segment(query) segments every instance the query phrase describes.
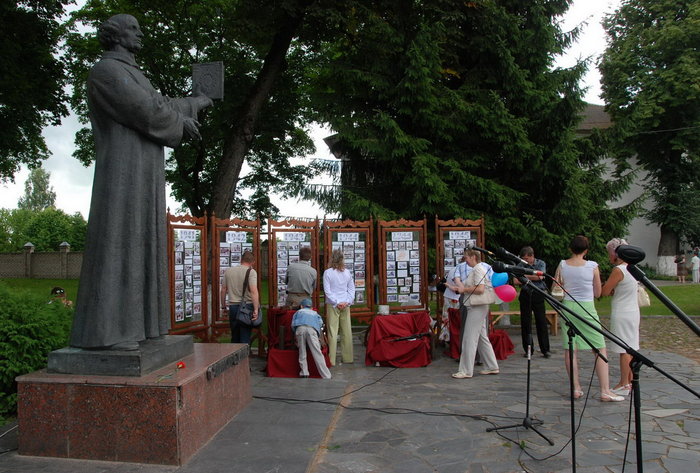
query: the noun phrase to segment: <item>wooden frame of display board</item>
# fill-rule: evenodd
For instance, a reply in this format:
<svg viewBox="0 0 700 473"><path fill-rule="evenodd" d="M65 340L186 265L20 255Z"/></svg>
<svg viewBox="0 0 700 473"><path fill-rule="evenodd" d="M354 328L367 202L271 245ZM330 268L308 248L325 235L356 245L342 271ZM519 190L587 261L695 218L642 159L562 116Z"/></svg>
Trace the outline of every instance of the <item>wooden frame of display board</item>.
<svg viewBox="0 0 700 473"><path fill-rule="evenodd" d="M429 303L427 285L427 229L426 220L412 221L403 219L394 221L378 221L379 245L378 251L379 265L379 305L390 305L390 311L401 311L411 309L427 309ZM418 278L418 286L414 286L416 274ZM410 277L410 281L405 280Z"/></svg>
<svg viewBox="0 0 700 473"><path fill-rule="evenodd" d="M251 251L255 258L256 263L254 267L257 273L257 287L261 288L262 277L260 251L260 220L244 220L236 218L230 219L219 219L212 216L210 220L211 228L212 268L211 275L212 281L217 283L216 288L212 283L212 315L211 320L212 334L215 339L223 333L230 330L227 311L221 309L220 292L224 270L230 267L239 265L242 254L246 251Z"/></svg>
<svg viewBox="0 0 700 473"><path fill-rule="evenodd" d="M354 221L350 220L334 221L324 220L323 230L324 234L324 266L326 267L333 250L342 249L345 256L345 267L351 271L356 289L355 302L351 307L351 316L361 321L369 322L375 313L374 302L374 284L373 277L374 273L373 258L374 251L373 238L373 220L364 221Z"/></svg>
<svg viewBox="0 0 700 473"><path fill-rule="evenodd" d="M435 223L435 237L437 245L436 263L437 273L440 278L446 277L449 271L458 264L469 241L474 245L485 249L485 240L484 219L471 220L459 218L448 220L439 220L436 216ZM442 309L443 301L443 297L442 293L438 293L438 310Z"/></svg>
<svg viewBox="0 0 700 473"><path fill-rule="evenodd" d="M175 216L167 213L167 236L171 326L169 333L174 334L194 333L204 340L208 340L209 319L207 291L208 287L207 257L208 253L207 222L206 216L199 218L188 216Z"/></svg>
<svg viewBox="0 0 700 473"><path fill-rule="evenodd" d="M312 296L314 307L319 307L319 291L321 284L321 269L319 265L319 220L307 221L295 219L281 221L268 220L268 277L269 307L277 307L283 305L286 299L286 285L284 276L289 263L294 262L294 256L298 261L298 251L301 246L308 244L312 249L311 266L317 270L316 288Z"/></svg>

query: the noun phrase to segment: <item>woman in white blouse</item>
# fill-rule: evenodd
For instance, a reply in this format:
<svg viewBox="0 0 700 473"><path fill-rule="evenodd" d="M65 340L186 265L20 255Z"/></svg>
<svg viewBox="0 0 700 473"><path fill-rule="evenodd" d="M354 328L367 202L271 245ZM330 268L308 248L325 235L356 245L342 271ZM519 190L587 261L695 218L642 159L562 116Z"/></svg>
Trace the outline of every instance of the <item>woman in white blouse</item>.
<svg viewBox="0 0 700 473"><path fill-rule="evenodd" d="M565 289L564 305L594 326L600 327L599 319L594 304L594 299L601 296L601 281L597 262L585 260L589 247L588 239L582 235L578 235L571 241L570 248L572 254L569 259L561 261L556 274L556 278ZM590 348L584 337L607 358L605 340L601 333L567 312L566 316L581 333L583 337L576 335L573 340L573 363L570 367L568 329L562 330L565 355L565 365L569 376L573 378L574 390L574 398L580 398L584 395L579 379L577 350ZM598 378L601 392L600 400L604 402L623 401L624 397L617 395L610 390L608 365L596 356L595 361L595 371Z"/></svg>
<svg viewBox="0 0 700 473"><path fill-rule="evenodd" d="M602 289L602 296L612 295L610 327L612 332L635 350L639 350L639 338L640 312L637 297L637 291L638 283L627 270L627 264L618 257L616 251L618 246L628 244L624 239L614 238L608 242L606 246L610 262L615 265L608 279ZM632 358L623 348L613 343L610 347L610 351L620 355L620 380L612 391L616 394L625 396L631 393L632 371L630 365Z"/></svg>

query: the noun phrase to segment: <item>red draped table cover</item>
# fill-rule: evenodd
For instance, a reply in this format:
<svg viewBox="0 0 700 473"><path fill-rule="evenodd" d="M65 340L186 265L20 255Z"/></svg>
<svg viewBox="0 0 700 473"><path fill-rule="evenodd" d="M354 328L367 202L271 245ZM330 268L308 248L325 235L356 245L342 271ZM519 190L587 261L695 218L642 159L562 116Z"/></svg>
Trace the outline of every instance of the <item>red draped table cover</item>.
<svg viewBox="0 0 700 473"><path fill-rule="evenodd" d="M269 347L267 362L267 376L272 377L289 377L294 378L299 377L300 368L298 361L298 350L295 345L294 335L291 329L291 323L295 310L290 310L283 308L270 308L267 314ZM321 378L319 374L310 351L307 349L307 361L310 377ZM331 367L327 347L323 347L322 350L327 366ZM280 327L284 327L283 340L282 348L280 348L280 335L279 331Z"/></svg>
<svg viewBox="0 0 700 473"><path fill-rule="evenodd" d="M449 344L444 353L448 356L455 359L459 359L461 352L460 334L461 324L461 316L458 309L448 309L449 320L450 340ZM493 347L497 360L504 360L514 353L514 345L506 332L501 329L489 331L489 339Z"/></svg>
<svg viewBox="0 0 700 473"><path fill-rule="evenodd" d="M378 363L382 366L407 367L424 367L431 363L431 347L430 343L431 319L427 311L415 312L374 317L371 324L367 344L365 362L367 366ZM416 339L408 340L396 340L397 338L410 337L416 335Z"/></svg>

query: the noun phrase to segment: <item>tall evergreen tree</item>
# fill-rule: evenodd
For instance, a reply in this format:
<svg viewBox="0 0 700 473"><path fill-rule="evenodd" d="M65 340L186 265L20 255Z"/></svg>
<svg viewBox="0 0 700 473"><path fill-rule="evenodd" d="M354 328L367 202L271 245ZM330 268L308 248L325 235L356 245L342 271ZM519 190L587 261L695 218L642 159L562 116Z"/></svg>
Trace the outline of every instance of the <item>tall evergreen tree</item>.
<svg viewBox="0 0 700 473"><path fill-rule="evenodd" d="M612 133L617 145L616 154L622 163L634 157L647 175L645 185L652 197L653 209L646 216L661 227L661 237L658 249L658 270L664 274L675 274L674 256L678 250L679 238L697 244L700 231L700 155L700 88L697 83L700 72L700 0L624 0L620 8L605 20L604 24L608 37L608 45L600 66L602 75L603 95L614 124Z"/></svg>
<svg viewBox="0 0 700 473"><path fill-rule="evenodd" d="M570 69L554 68L554 60L575 38L577 32L563 33L557 19L567 11L570 0L521 2L517 0L462 1L442 0L408 3L397 0L370 2L358 6L344 23L345 34L340 40L326 45L328 61L319 69L314 99L320 115L336 132L334 150L342 158L342 174L332 186L314 186L305 193L346 217L360 219L372 216L419 218L423 216L486 218L489 244L517 248L528 242L552 260L566 253L567 244L574 233L586 233L597 243L622 233L631 213L629 207L610 211L605 202L621 195L622 183L604 181L599 151L591 140L576 140L575 131L584 107L579 82L586 66L581 63Z"/></svg>
<svg viewBox="0 0 700 473"><path fill-rule="evenodd" d="M31 170L29 175L25 183L25 188L24 195L18 200L18 208L33 211L40 211L55 206L56 194L50 184L50 172L49 172L40 167Z"/></svg>

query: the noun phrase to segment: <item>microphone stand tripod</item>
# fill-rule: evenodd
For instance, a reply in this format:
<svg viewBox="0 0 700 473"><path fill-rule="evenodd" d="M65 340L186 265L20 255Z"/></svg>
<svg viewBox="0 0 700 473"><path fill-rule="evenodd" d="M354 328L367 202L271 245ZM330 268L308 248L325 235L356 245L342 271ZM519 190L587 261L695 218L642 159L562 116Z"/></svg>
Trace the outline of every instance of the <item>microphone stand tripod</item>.
<svg viewBox="0 0 700 473"><path fill-rule="evenodd" d="M642 364L652 368L695 396L700 399L700 393L687 386L632 348L622 339L610 332L592 323L553 297L547 292L533 285L534 289L540 292L561 317L568 327L567 333L569 337L569 364L573 370L573 336L578 333L603 361L608 362L600 353L581 333L575 325L564 315L563 311L567 312L583 323L622 348L634 358L631 364L633 375L632 382L635 422L637 472L643 472L642 432L641 427L641 390L639 386L639 372ZM636 265L644 259L645 255L643 249L627 245L620 245L616 251L617 255L628 264L627 270L635 279L641 282L648 288L676 315L697 334L700 335L700 328L658 289L644 274ZM571 418L572 453L572 472L576 470L574 402L573 398L573 377L570 376Z"/></svg>
<svg viewBox="0 0 700 473"><path fill-rule="evenodd" d="M520 426L533 431L553 446L554 444L551 440L539 431L536 427L543 425L543 420L535 419L530 416L530 391L531 369L531 357L533 341L531 332L528 336L527 355L526 398L526 411L522 423L505 426L487 428L486 431L489 432L520 427ZM523 284L523 288L529 284L531 284L529 280L523 276L518 276L518 280Z"/></svg>
<svg viewBox="0 0 700 473"><path fill-rule="evenodd" d="M633 375L632 383L635 425L637 472L643 473L643 460L641 418L641 391L639 383L639 374L641 366L645 365L654 369L700 399L700 394L684 384L662 369L657 366L650 360L631 347L623 340L617 336L596 326L576 313L549 294L543 292L546 299L568 325L569 345L569 363L573 368L573 348L572 337L573 331L579 331L571 321L564 316L562 309L573 315L579 320L595 330L614 343L622 348L634 358L631 364ZM573 472L576 468L575 457L575 440L574 417L573 388L573 377L570 377L571 401L572 435ZM642 271L628 263L628 271L637 279L634 271ZM603 361L608 362L596 348L591 347ZM578 332L590 346L590 342ZM662 301L669 300L661 298ZM653 286L651 282L647 281Z"/></svg>
<svg viewBox="0 0 700 473"><path fill-rule="evenodd" d="M566 312L598 331L602 333L600 329L583 318L571 309L565 306L546 291L532 284L522 274L512 274L516 276L522 284L523 282L523 287L530 283L532 289L540 293L545 299L558 313L561 318L567 325L569 361L570 370L569 381L569 391L571 419L572 468L572 472L576 473L576 428L575 421L573 367L573 347L574 337L578 334L602 361L607 363L607 360L600 352L581 332L563 312ZM528 366L528 387L529 385L529 364ZM528 344L532 344L531 336ZM540 433L534 429L539 435ZM521 278L525 279L524 282Z"/></svg>
<svg viewBox="0 0 700 473"><path fill-rule="evenodd" d="M602 354L598 348L594 346L583 334L577 326L564 314L564 310L571 315L602 333L601 330L586 320L542 289L532 286L537 290L541 292L545 298L556 311L567 326L568 350L569 374L570 423L572 458L572 472L576 473L576 428L574 386L574 340L577 335L588 345L595 354L597 364L598 358L605 363L609 362Z"/></svg>

